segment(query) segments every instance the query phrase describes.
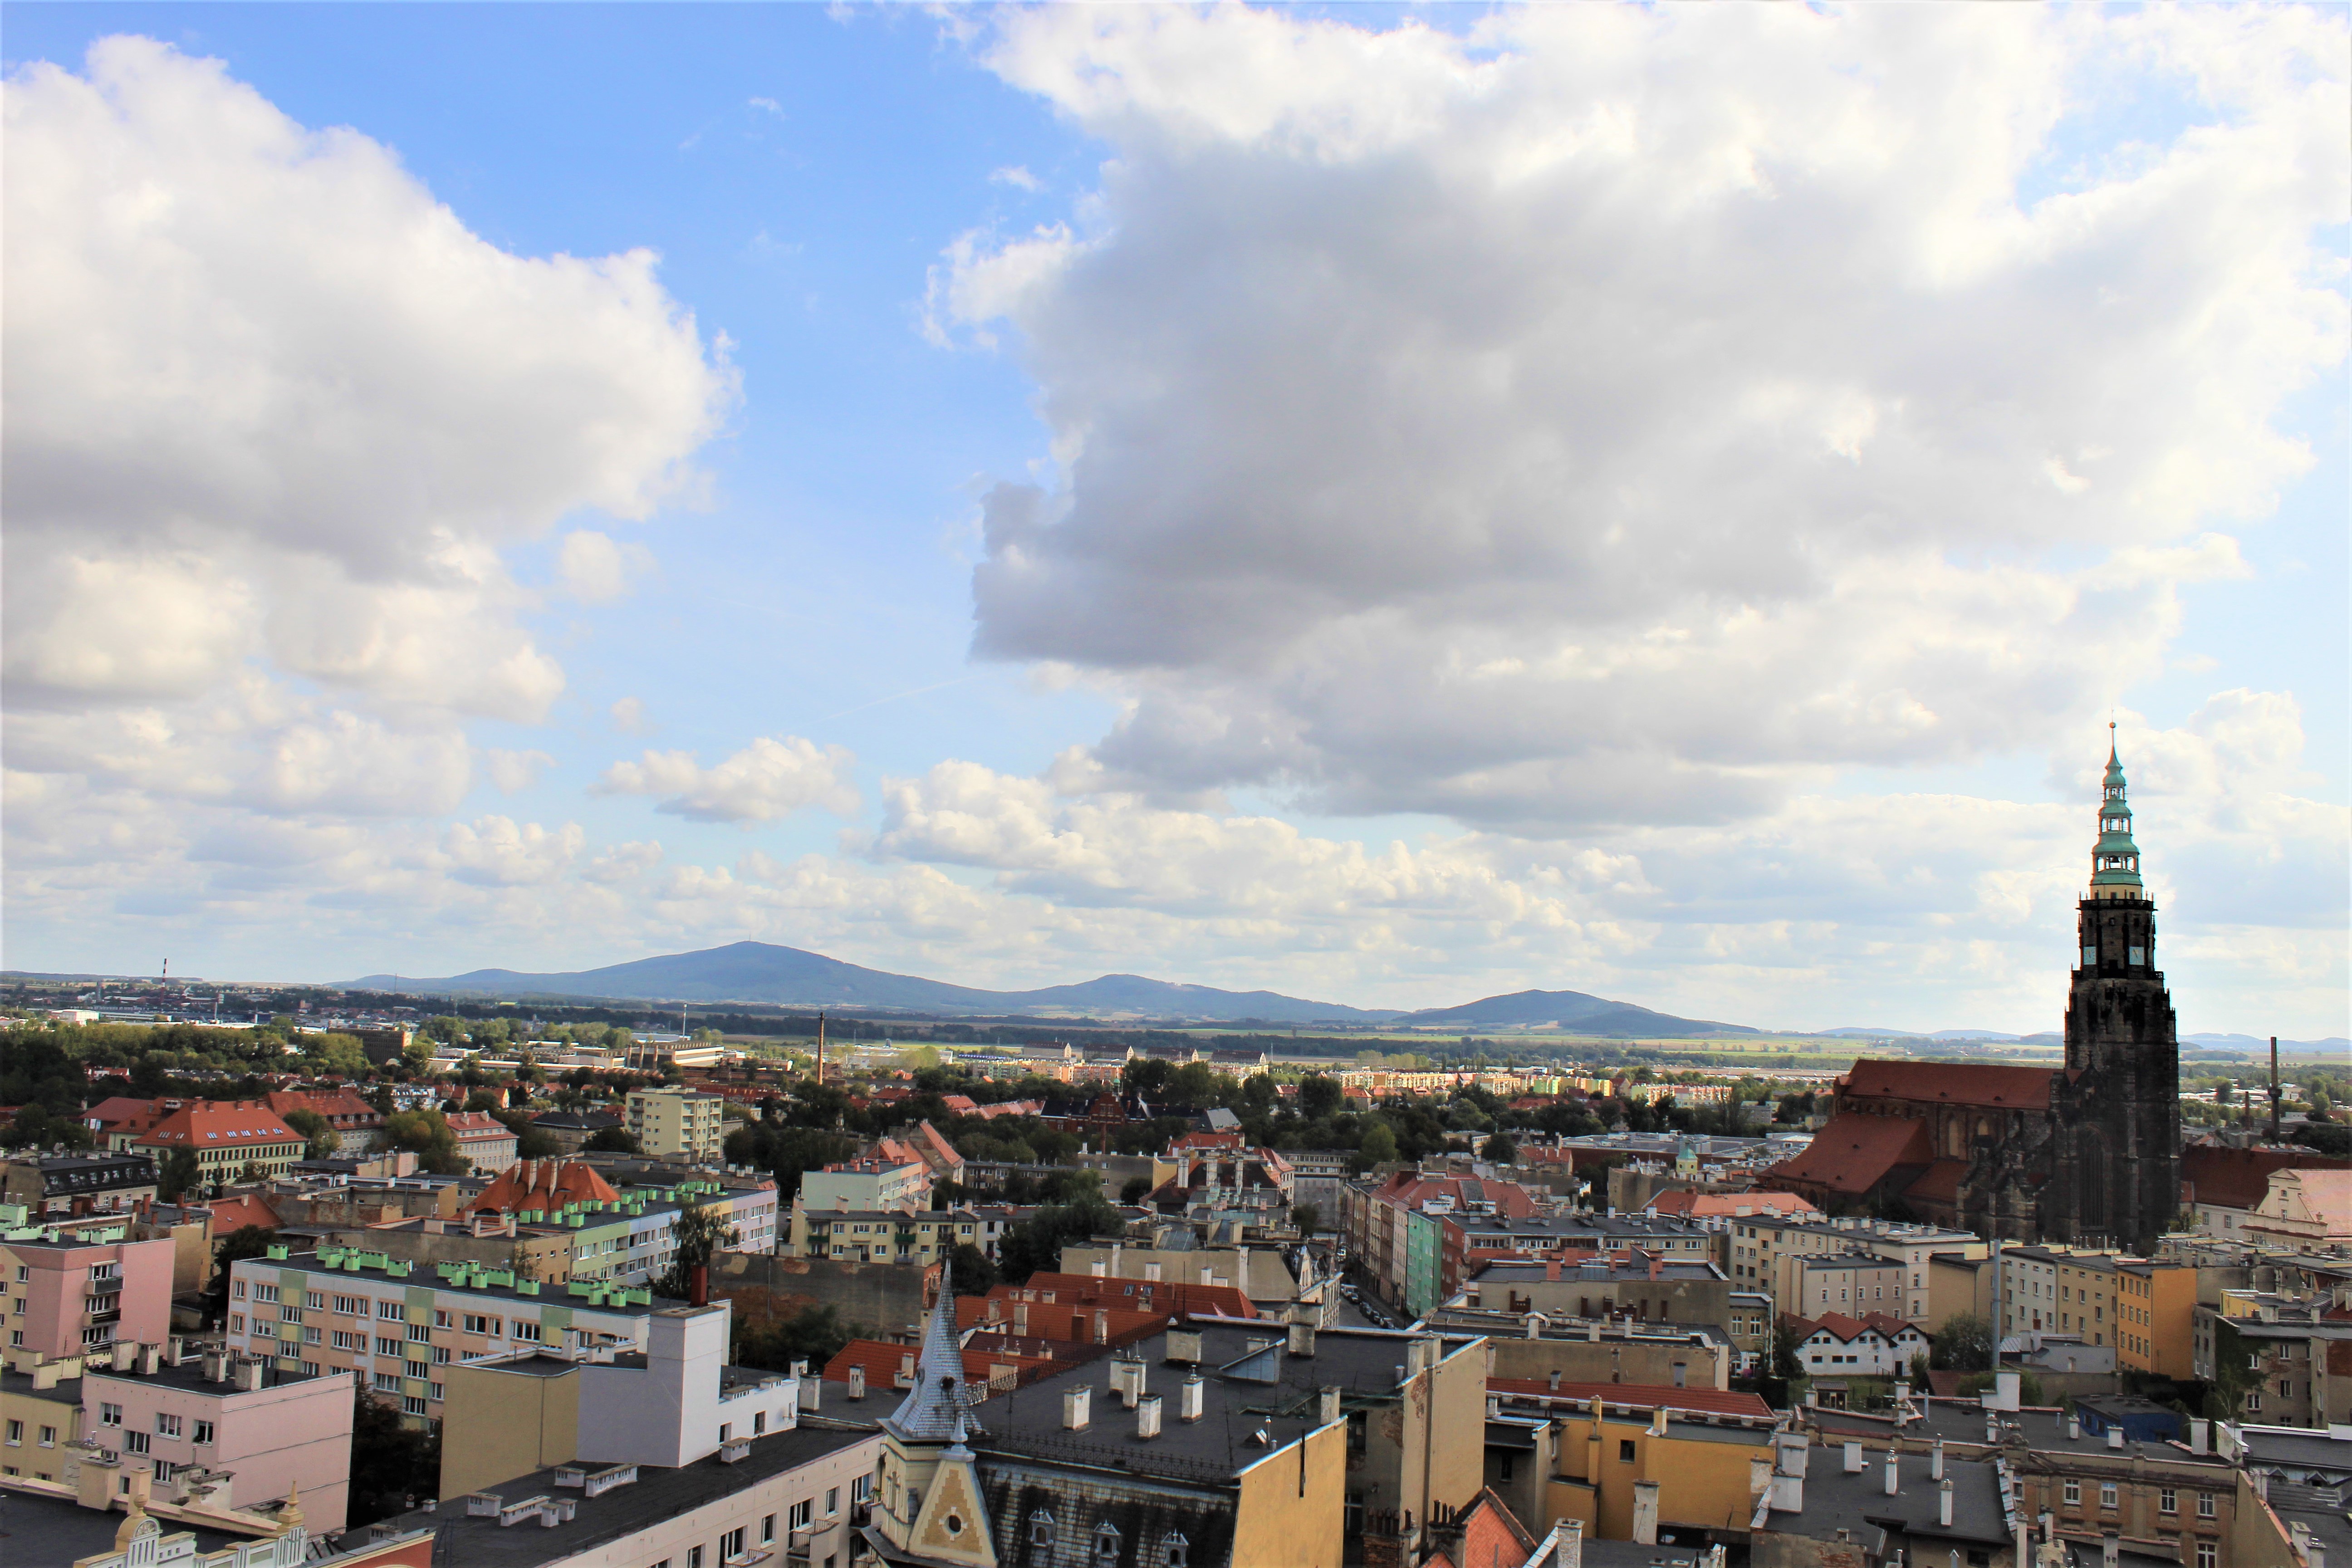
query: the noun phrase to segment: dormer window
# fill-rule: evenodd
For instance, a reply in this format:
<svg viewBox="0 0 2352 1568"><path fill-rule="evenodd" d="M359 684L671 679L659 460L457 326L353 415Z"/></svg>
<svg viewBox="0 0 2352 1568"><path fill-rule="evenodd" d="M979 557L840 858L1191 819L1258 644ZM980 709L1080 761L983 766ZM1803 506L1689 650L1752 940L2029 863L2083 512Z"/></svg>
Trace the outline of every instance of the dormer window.
<svg viewBox="0 0 2352 1568"><path fill-rule="evenodd" d="M1052 1515L1045 1510L1034 1510L1029 1519L1029 1542L1036 1546L1050 1546L1054 1539L1055 1522Z"/></svg>
<svg viewBox="0 0 2352 1568"><path fill-rule="evenodd" d="M1118 1559L1120 1537L1116 1528L1107 1521L1098 1525L1093 1540L1093 1561L1100 1568L1115 1568Z"/></svg>

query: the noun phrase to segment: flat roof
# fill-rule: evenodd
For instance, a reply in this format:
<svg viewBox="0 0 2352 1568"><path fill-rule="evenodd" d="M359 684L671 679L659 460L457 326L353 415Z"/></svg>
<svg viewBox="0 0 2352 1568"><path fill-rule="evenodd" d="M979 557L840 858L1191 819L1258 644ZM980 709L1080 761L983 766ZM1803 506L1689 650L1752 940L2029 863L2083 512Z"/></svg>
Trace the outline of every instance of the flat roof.
<svg viewBox="0 0 2352 1568"><path fill-rule="evenodd" d="M675 1469L639 1465L637 1480L589 1499L580 1488L559 1489L551 1467L484 1489L513 1503L541 1494L572 1502L577 1510L572 1521L551 1528L534 1524L508 1529L496 1515L475 1516L467 1513L462 1497L444 1500L434 1511L414 1510L340 1538L346 1550L371 1542L371 1530L434 1531L449 1543L451 1563L502 1568L529 1568L586 1556L640 1531L861 1443L879 1442L879 1431L804 1426L751 1439L749 1455L733 1465L722 1464L715 1455ZM601 1462L585 1461L590 1470L604 1468Z"/></svg>
<svg viewBox="0 0 2352 1568"><path fill-rule="evenodd" d="M1285 1325L1247 1321L1194 1319L1190 1326L1202 1337L1199 1366L1169 1362L1166 1332L1140 1341L1125 1354L1097 1361L984 1400L972 1412L983 1432L971 1443L975 1450L1115 1468L1203 1486L1229 1486L1240 1471L1319 1428L1319 1390L1334 1384L1341 1390L1342 1410L1386 1404L1397 1397L1397 1369L1406 1363L1412 1335L1399 1331L1346 1329L1319 1331L1311 1358L1287 1354ZM1161 1436L1148 1439L1136 1436L1137 1418L1108 1386L1113 1366L1139 1354L1145 1372L1145 1394L1163 1396ZM1076 1433L1063 1428L1063 1394L1080 1386L1093 1390L1088 1427ZM1202 1376L1202 1415L1194 1422L1178 1416L1180 1389L1196 1369ZM1263 1370L1273 1382L1236 1375L1254 1342L1271 1348ZM1476 1342L1476 1336L1443 1336L1448 1354Z"/></svg>
<svg viewBox="0 0 2352 1568"><path fill-rule="evenodd" d="M391 1275L384 1269L363 1267L356 1270L328 1267L313 1251L293 1254L284 1259L253 1258L237 1260L237 1268L299 1269L326 1279L412 1288L425 1287L465 1296L538 1305L565 1307L576 1312L601 1313L616 1317L642 1317L667 1310L686 1309L688 1302L656 1296L649 1303L596 1304L584 1296L574 1296L563 1286L544 1286L538 1294L528 1294L511 1287L452 1283L420 1263L407 1275Z"/></svg>
<svg viewBox="0 0 2352 1568"><path fill-rule="evenodd" d="M1827 1541L1842 1527L1864 1544L1876 1541L1874 1531L1893 1528L1903 1534L2001 1545L2011 1539L1992 1461L1948 1459L1944 1470L1953 1483L1953 1524L1939 1524L1939 1484L1931 1478L1932 1458L1925 1454L1898 1457L1896 1494L1889 1496L1884 1490L1885 1454L1866 1452L1862 1470L1845 1474L1836 1447L1817 1447L1808 1461L1801 1511L1773 1510L1768 1529Z"/></svg>
<svg viewBox="0 0 2352 1568"><path fill-rule="evenodd" d="M123 1516L120 1511L82 1508L77 1501L11 1489L0 1489L0 1556L19 1564L67 1564L83 1557L111 1552ZM163 1538L184 1533L193 1534L199 1553L215 1552L258 1537L196 1528L157 1516Z"/></svg>

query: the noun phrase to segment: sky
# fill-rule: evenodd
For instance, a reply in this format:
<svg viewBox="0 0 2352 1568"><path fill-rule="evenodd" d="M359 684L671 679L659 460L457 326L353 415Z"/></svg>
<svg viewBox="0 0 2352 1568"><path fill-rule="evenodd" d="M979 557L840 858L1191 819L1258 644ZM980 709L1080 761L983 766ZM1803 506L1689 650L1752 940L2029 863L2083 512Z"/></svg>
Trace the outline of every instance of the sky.
<svg viewBox="0 0 2352 1568"><path fill-rule="evenodd" d="M585 967L752 938L970 985L1030 987L1115 972L1397 1008L1563 988L1763 1027L2058 1028L2110 728L2124 760L2182 1031L2347 1034L2347 26L2344 8L1610 7L38 6L5 7L5 963L18 969L289 980Z"/></svg>

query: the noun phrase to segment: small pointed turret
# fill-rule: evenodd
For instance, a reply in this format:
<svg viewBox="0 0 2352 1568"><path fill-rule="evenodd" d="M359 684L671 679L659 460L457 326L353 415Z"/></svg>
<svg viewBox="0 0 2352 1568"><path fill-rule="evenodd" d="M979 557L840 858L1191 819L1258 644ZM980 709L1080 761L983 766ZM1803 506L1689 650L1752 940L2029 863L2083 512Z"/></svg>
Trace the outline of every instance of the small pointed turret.
<svg viewBox="0 0 2352 1568"><path fill-rule="evenodd" d="M943 1287L929 1318L916 1369L916 1383L896 1412L883 1423L886 1428L903 1439L920 1442L960 1441L962 1432L981 1430L979 1422L970 1416L952 1293Z"/></svg>
<svg viewBox="0 0 2352 1568"><path fill-rule="evenodd" d="M2093 899L2144 899L2146 895L2140 874L2140 857L2132 835L2132 815L2127 803L2125 773L2114 742L2111 721L2111 752L2104 780L2099 818L2099 834L2094 849L2090 895Z"/></svg>

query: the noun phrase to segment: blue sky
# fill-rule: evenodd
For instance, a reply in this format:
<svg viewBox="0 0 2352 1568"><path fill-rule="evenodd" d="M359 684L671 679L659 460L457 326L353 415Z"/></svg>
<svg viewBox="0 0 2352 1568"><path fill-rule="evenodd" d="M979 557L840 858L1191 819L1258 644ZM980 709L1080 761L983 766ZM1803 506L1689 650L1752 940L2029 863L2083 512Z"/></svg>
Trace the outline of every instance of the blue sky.
<svg viewBox="0 0 2352 1568"><path fill-rule="evenodd" d="M2052 1027L2106 716L2147 761L2144 843L2168 909L2183 1026L2315 1036L2346 1029L2346 428L2341 13L2166 20L2079 10L1998 24L1823 14L1757 30L1654 13L1403 13L831 11L813 6L9 7L11 469L102 474L11 500L12 581L172 604L212 663L89 670L62 649L66 591L11 603L9 964L300 977L587 965L751 935L973 984L1055 983L1112 969L1391 1005L1561 986L1762 1025ZM60 310L40 342L16 325L42 300L153 301L142 246L228 302L141 321L125 359L241 369L228 319L258 322L279 375L381 454L481 444L462 464L303 478L284 434L229 433L285 519L160 461L149 489L109 490L142 456L16 413L52 367L93 410L110 395ZM245 215L199 231L163 219L43 253L42 200L103 215L106 181ZM291 282L244 295L218 236L295 217L337 178L352 205L270 258ZM203 129L247 92L305 133L348 126L399 171L316 143L298 160ZM585 298L509 260L644 250L656 293ZM404 322L432 357L267 318L289 289ZM460 225L448 279L353 265L341 238L388 254L435 202ZM110 76L84 56L123 34L162 46ZM436 404L480 394L488 423L428 433ZM545 470L532 488L486 472L509 439ZM634 419L635 468L594 472L598 444ZM503 267L529 308L502 313L468 291ZM1734 134L1706 108L1731 97L1764 129ZM252 638L187 605L242 605Z"/></svg>

